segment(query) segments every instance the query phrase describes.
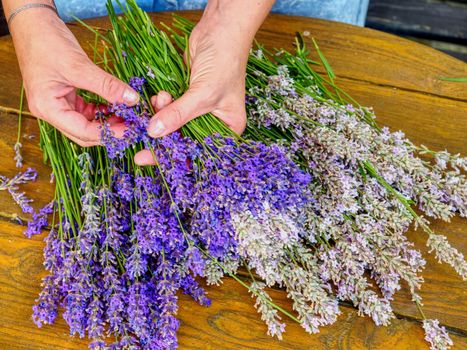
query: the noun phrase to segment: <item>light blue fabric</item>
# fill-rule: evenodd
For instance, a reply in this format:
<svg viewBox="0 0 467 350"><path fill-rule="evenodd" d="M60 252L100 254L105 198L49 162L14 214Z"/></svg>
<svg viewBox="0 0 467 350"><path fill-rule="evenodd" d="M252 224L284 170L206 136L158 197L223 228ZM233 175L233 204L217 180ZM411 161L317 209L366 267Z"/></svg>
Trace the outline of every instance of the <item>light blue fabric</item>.
<svg viewBox="0 0 467 350"><path fill-rule="evenodd" d="M107 10L106 8L107 0L55 0L55 4L57 8L60 17L65 21L73 21L74 17L77 17L82 19L98 17L107 15ZM154 3L159 0L136 0L139 6L146 11L152 11L154 7ZM121 0L120 3L125 4L126 0ZM113 0L116 9L120 9L119 8Z"/></svg>
<svg viewBox="0 0 467 350"><path fill-rule="evenodd" d="M295 15L320 18L354 24L363 25L365 20L368 7L369 0L277 0L273 8L273 12ZM56 0L56 6L61 17L66 21L72 20L74 16L81 18L89 18L106 15L106 0ZM146 11L164 11L190 9L202 9L206 4L208 0L137 0L138 4Z"/></svg>

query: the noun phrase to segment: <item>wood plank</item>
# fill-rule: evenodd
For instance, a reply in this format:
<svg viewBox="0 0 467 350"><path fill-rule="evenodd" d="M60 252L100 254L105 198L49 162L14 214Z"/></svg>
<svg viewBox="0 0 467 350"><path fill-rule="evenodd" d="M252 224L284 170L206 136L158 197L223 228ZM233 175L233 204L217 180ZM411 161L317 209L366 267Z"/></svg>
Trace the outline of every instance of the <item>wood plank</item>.
<svg viewBox="0 0 467 350"><path fill-rule="evenodd" d="M423 309L427 316L433 318L438 318L440 322L453 328L464 331L467 335L467 304L467 282L463 281L450 266L438 262L434 256L428 252L426 245L427 235L421 230L416 230L410 229L407 235L410 241L414 243L414 246L421 251L427 262L426 268L421 274L425 280L420 292L424 305ZM467 220L456 216L449 224L441 221L433 221L431 226L434 231L447 237L450 243L460 251L465 254L467 253L467 242L465 238L465 234L467 230ZM395 296L393 307L397 313L406 317L413 317L419 319L418 311L416 307L410 300L410 294L407 288L403 288Z"/></svg>
<svg viewBox="0 0 467 350"><path fill-rule="evenodd" d="M449 41L460 42L467 42L467 3L463 2L432 0L406 0L402 2L397 0L372 0L369 4L366 26L377 29L399 34Z"/></svg>
<svg viewBox="0 0 467 350"><path fill-rule="evenodd" d="M460 44L441 41L437 40L420 38L411 36L404 36L409 39L423 44L431 47L435 49L439 50L464 62L467 63L467 44L465 45Z"/></svg>
<svg viewBox="0 0 467 350"><path fill-rule="evenodd" d="M346 91L362 105L374 108L378 124L382 126L388 126L392 131L402 130L412 142L419 145L423 144L435 150L442 150L446 149L453 153L460 153L467 157L467 144L464 139L467 134L467 101L458 101L432 96L417 92L409 92L399 89L376 85L355 80L343 79L337 79L335 83Z"/></svg>
<svg viewBox="0 0 467 350"><path fill-rule="evenodd" d="M34 118L23 118L22 127L22 136L21 141L23 147L21 152L24 158L24 165L22 169L16 168L13 160L14 154L13 147L16 141L18 122L18 117L15 115L8 114L0 110L0 118L2 127L0 133L0 154L1 174L11 178L20 171L24 171L28 167L32 167L38 171L39 175L36 182L21 185L20 189L26 192L28 197L34 200L33 206L37 209L49 203L53 198L54 190L54 186L50 184L50 177L51 169L44 164L42 153L38 146L39 142L39 132L37 122ZM2 192L0 203L0 216L13 219L16 217L27 218L15 204L11 198L6 192Z"/></svg>
<svg viewBox="0 0 467 350"><path fill-rule="evenodd" d="M467 77L467 65L456 59L425 46L392 35L369 29L322 20L272 14L266 20L257 36L258 40L270 47L291 49L295 32L308 32L317 39L322 50L338 76L385 86L426 93L452 99L467 100L467 91L464 85L439 80L439 76L458 77ZM19 70L10 36L0 37L0 56L2 63L0 70L2 81L0 85L0 106L17 107L19 103ZM88 42L93 42L93 34L75 23L69 26L85 48L89 50ZM171 22L171 13L158 13L150 15L156 22ZM181 14L193 20L199 19L200 11L180 11ZM94 19L87 22L100 27L108 27L108 22L104 19Z"/></svg>
<svg viewBox="0 0 467 350"><path fill-rule="evenodd" d="M297 324L287 321L287 330L282 342L272 339L266 335L266 329L253 307L252 301L245 289L229 278L221 287L208 287L207 291L214 301L212 306L208 308L197 305L184 295L180 295L180 309L179 316L182 323L179 334L180 349L265 349L368 349L381 350L389 348L400 349L428 349L421 327L418 323L396 318L389 327L377 327L367 318L358 317L354 308L342 307L343 313L336 324L322 329L320 333L314 336L305 334ZM33 301L40 289L40 279L44 274L41 266L43 242L41 236L30 240L22 236L20 226L0 220L0 348L12 350L41 349L53 350L57 349L84 349L87 341L67 336L67 327L61 317L57 324L39 329L34 326L30 317ZM467 348L467 338L452 333L455 349ZM279 304L290 308L282 291L271 291L272 296Z"/></svg>

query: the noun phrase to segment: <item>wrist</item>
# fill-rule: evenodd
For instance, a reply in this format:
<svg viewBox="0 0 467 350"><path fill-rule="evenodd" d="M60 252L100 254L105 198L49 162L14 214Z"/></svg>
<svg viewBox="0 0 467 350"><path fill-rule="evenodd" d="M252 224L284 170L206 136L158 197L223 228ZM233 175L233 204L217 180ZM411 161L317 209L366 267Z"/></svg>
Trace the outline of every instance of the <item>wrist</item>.
<svg viewBox="0 0 467 350"><path fill-rule="evenodd" d="M257 31L246 28L235 21L222 10L217 8L212 10L207 7L202 17L195 28L199 36L204 37L212 37L222 46L234 55L243 55L249 51L256 32ZM232 48L236 48L233 51Z"/></svg>
<svg viewBox="0 0 467 350"><path fill-rule="evenodd" d="M29 41L30 38L37 36L45 38L47 33L51 30L49 29L58 28L65 23L57 16L59 15L51 9L46 7L32 7L18 13L12 19L9 24L9 29L14 41L19 37L23 40Z"/></svg>
<svg viewBox="0 0 467 350"><path fill-rule="evenodd" d="M232 41L236 48L244 51L248 51L256 33L262 23L276 0L263 0L259 1L243 0L209 0L199 24L208 33L226 33L229 41Z"/></svg>
<svg viewBox="0 0 467 350"><path fill-rule="evenodd" d="M10 30L19 64L23 74L31 67L36 64L34 57L44 57L47 50L50 50L56 36L55 34L64 24L55 13L47 9L39 9L36 11L26 11L18 16L12 23Z"/></svg>
<svg viewBox="0 0 467 350"><path fill-rule="evenodd" d="M31 4L38 4L38 3L47 5L55 7L54 0L4 0L2 1L5 18L8 20L12 13L17 9L26 5Z"/></svg>

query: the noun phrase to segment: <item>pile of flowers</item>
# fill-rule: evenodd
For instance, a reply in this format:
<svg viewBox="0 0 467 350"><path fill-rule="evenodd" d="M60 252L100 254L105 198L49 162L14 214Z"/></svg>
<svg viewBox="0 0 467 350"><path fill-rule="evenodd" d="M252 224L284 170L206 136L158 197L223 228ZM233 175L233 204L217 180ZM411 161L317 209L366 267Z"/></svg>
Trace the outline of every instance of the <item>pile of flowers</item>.
<svg viewBox="0 0 467 350"><path fill-rule="evenodd" d="M308 333L317 333L322 326L333 324L340 313L339 301L350 301L361 315L370 316L377 325L388 325L394 316L390 302L403 283L409 286L413 302L422 307L419 293L425 261L405 235L412 223L426 233L428 247L440 261L450 264L464 280L467 276L467 265L462 254L432 230L426 217L448 221L454 215L467 214L466 158L415 146L401 133L376 126L374 112L357 104L333 83L333 74L315 42L317 52L329 74L327 79L314 72L302 39L298 37L296 53L281 51L270 53L260 46L251 52L248 63L246 107L249 117L246 133L240 138L210 114L189 122L180 131L159 139L149 138L145 128L153 112L148 97L163 89L176 97L186 91L189 74L182 57L193 23L177 17L167 33L155 27L148 16L132 1L127 1L127 14L118 18L109 2L111 30L104 33L92 28L103 47L96 50L96 58L102 58L104 68L130 83L143 97L137 106L109 105L110 114L124 120L127 129L123 138L115 138L108 126L108 116L100 112L95 117L102 122L102 146L82 149L45 122L39 121L43 150L52 167L56 185L55 200L35 214L28 199L17 186L37 177L31 168L12 179L0 177L0 190L8 190L25 212L34 214L26 235L38 234L46 226L50 227L44 252L44 265L49 273L43 280L43 289L33 309L33 319L38 326L55 322L61 307L71 335L91 338L90 349L175 349L177 345L177 293L181 290L203 306L212 303L199 283L219 284L225 275L235 279L255 296L255 305L271 336L282 338L285 316L299 323ZM436 320L424 319L423 326L432 349L448 349L452 343L446 331ZM292 303L293 314L275 305L265 287L282 287ZM150 149L157 165L150 167L135 166L133 156L141 149ZM84 98L99 99L83 92Z"/></svg>

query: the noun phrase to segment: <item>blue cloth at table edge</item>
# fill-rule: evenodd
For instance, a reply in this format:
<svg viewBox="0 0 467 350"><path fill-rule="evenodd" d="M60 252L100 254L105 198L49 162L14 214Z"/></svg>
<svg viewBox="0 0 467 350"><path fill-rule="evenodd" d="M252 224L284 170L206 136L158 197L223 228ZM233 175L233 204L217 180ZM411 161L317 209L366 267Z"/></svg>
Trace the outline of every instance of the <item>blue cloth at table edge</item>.
<svg viewBox="0 0 467 350"><path fill-rule="evenodd" d="M363 26L365 21L369 0L277 0L273 8L273 12L292 15L296 15L319 18L348 23ZM106 6L106 0L94 1L96 0L55 0L58 11L61 18L66 21L72 21L74 16L82 19L103 16L107 15ZM157 12L162 11L184 10L193 9L202 9L208 0L136 0L140 7L147 11Z"/></svg>

